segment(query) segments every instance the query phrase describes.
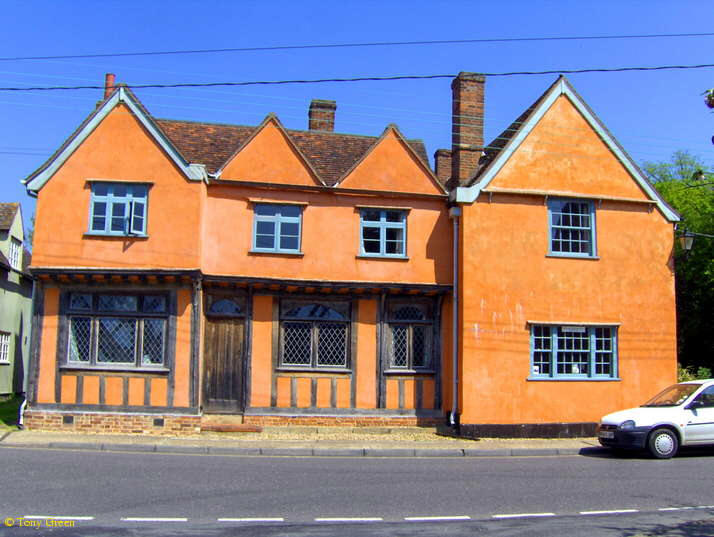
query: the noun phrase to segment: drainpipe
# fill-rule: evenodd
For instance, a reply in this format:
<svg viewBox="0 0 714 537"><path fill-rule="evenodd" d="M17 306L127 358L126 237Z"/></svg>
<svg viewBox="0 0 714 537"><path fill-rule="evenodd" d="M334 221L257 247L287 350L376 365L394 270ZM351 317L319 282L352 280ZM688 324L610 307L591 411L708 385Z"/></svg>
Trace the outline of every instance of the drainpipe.
<svg viewBox="0 0 714 537"><path fill-rule="evenodd" d="M449 217L453 223L453 279L452 302L452 408L449 417L449 425L458 431L459 424L458 408L459 392L458 357L459 331L458 324L459 290L459 219L461 215L461 207L451 207L449 210Z"/></svg>

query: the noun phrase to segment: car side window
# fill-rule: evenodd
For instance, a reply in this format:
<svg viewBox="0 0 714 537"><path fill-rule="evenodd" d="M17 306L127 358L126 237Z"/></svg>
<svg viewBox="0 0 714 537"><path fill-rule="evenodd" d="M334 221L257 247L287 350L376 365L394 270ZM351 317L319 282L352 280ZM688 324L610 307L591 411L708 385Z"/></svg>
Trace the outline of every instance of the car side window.
<svg viewBox="0 0 714 537"><path fill-rule="evenodd" d="M714 407L714 386L710 386L703 391L697 396L695 400L701 403L701 408L710 408Z"/></svg>

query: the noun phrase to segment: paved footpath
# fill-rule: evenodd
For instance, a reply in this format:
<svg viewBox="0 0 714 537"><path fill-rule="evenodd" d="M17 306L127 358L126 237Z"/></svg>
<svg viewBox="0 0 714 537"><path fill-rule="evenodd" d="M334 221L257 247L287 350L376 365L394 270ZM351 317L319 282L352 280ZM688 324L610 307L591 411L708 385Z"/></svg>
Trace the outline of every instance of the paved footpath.
<svg viewBox="0 0 714 537"><path fill-rule="evenodd" d="M582 452L589 453L604 451L595 438L535 439L464 439L441 434L432 429L404 428L279 427L266 427L262 433L208 433L179 437L140 435L92 434L71 432L13 431L0 436L0 447L16 447L95 450L249 456L307 456L386 457L482 457L574 455Z"/></svg>

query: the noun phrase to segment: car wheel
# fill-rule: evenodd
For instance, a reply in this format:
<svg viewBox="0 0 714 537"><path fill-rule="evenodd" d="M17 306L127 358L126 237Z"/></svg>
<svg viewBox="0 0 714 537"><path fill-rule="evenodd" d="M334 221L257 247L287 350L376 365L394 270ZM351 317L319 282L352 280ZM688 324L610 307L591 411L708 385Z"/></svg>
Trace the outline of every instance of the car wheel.
<svg viewBox="0 0 714 537"><path fill-rule="evenodd" d="M666 459L673 457L676 453L678 449L678 442L676 434L669 429L663 428L655 429L649 436L648 441L648 450L655 458Z"/></svg>

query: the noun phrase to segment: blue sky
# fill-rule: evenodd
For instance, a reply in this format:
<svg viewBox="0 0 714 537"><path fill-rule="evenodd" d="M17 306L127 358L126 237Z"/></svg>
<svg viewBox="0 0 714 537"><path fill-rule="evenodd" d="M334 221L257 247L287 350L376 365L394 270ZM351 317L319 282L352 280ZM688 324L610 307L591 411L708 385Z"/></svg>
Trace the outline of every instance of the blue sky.
<svg viewBox="0 0 714 537"><path fill-rule="evenodd" d="M503 38L701 33L714 32L714 3L710 1L472 1L279 1L113 1L10 1L3 3L6 24L0 37L0 58L37 56L347 43ZM367 76L454 74L463 71L494 73L525 71L714 63L714 36L679 38L620 39L332 48L251 52L29 61L0 61L0 87L102 84L105 72L115 72L118 81L135 84L303 79ZM314 98L337 100L336 131L379 136L387 124L396 123L407 137L424 139L429 155L450 145L450 79L424 81L370 82L198 89L139 89L135 92L155 117L255 125L273 111L288 128L305 129L309 101ZM674 150L686 149L714 167L714 117L703 104L702 91L714 86L714 69L567 75L574 86L636 161L668 159ZM1 202L21 201L26 222L35 208L19 181L41 165L92 110L101 93L101 89L54 92L0 92L0 159L2 172ZM486 92L486 139L491 140L539 96L558 76L553 75L488 77Z"/></svg>

